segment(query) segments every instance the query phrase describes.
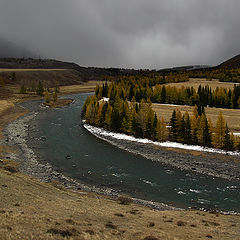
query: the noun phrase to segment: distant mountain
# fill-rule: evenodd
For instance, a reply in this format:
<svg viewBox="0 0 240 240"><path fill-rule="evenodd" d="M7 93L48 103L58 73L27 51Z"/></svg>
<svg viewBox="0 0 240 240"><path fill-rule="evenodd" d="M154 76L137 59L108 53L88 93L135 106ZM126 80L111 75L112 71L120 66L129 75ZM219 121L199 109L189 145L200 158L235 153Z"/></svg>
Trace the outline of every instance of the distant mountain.
<svg viewBox="0 0 240 240"><path fill-rule="evenodd" d="M114 77L122 75L134 75L138 74L145 75L156 72L155 70L150 70L146 69L142 70L127 69L117 68L107 68L87 67L83 67L78 65L74 63L61 61L50 59L43 59L23 58L0 58L0 68L21 69L63 69L74 70L77 75L81 81L96 80L102 80L102 76Z"/></svg>
<svg viewBox="0 0 240 240"><path fill-rule="evenodd" d="M169 68L161 69L158 71L163 72L179 71L187 71L201 69L207 68L211 68L211 66L205 65L190 65L188 66L182 66Z"/></svg>
<svg viewBox="0 0 240 240"><path fill-rule="evenodd" d="M236 55L238 56L233 57L217 66L217 67L222 68L240 68L240 55Z"/></svg>
<svg viewBox="0 0 240 240"><path fill-rule="evenodd" d="M31 57L35 57L37 56L23 47L17 45L0 37L0 58L4 58L10 57L21 58L25 57L26 58Z"/></svg>

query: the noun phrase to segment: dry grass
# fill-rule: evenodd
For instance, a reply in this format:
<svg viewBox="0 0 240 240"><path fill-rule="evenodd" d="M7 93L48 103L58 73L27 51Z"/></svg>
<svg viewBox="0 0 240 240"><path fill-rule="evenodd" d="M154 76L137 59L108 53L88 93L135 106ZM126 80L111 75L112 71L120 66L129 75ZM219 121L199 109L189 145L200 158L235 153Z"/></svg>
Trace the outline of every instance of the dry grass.
<svg viewBox="0 0 240 240"><path fill-rule="evenodd" d="M68 69L2 69L4 68L0 69L0 72L42 72L57 71L64 71Z"/></svg>
<svg viewBox="0 0 240 240"><path fill-rule="evenodd" d="M72 103L74 101L71 99L57 99L57 100L56 102L52 101L51 101L48 103L44 102L45 105L50 107L53 108L58 108L66 106Z"/></svg>
<svg viewBox="0 0 240 240"><path fill-rule="evenodd" d="M60 93L65 94L75 93L86 92L91 92L95 91L95 87L98 85L101 85L106 82L102 81L89 81L84 83L80 84L82 85L77 84L79 85L62 86L60 88Z"/></svg>
<svg viewBox="0 0 240 240"><path fill-rule="evenodd" d="M14 105L14 100L0 100L0 140L3 136L2 135L2 130L5 125L23 115L28 111L26 111L19 107Z"/></svg>
<svg viewBox="0 0 240 240"><path fill-rule="evenodd" d="M174 86L178 88L181 88L182 86L187 87L193 87L197 90L199 86L200 85L205 86L207 85L212 88L212 90L216 89L216 87L230 88L232 89L235 83L220 82L217 80L208 81L205 79L200 79L190 78L189 82L172 83L164 84L167 86Z"/></svg>
<svg viewBox="0 0 240 240"><path fill-rule="evenodd" d="M240 216L227 216L219 214L214 214L196 211L155 211L145 207L136 204L126 205L122 205L108 198L91 193L81 192L73 192L56 188L50 184L41 183L36 180L18 173L11 173L8 171L0 170L0 194L1 198L0 205L0 239L43 239L47 240L52 239L125 239L131 240L140 239L166 239L170 240L179 239L206 239L207 234L215 239L239 239L240 233ZM131 214L134 210L138 214Z"/></svg>
<svg viewBox="0 0 240 240"><path fill-rule="evenodd" d="M226 120L231 131L236 132L240 132L240 109L232 109L214 108L206 107L205 110L207 117L211 119L214 125L216 122L217 118L220 111L222 112L225 119ZM170 105L164 104L152 104L153 108L153 110L157 113L158 117L164 117L165 121L169 122L170 118L174 109L178 109L183 113L187 110L191 116L193 112L193 106Z"/></svg>
<svg viewBox="0 0 240 240"><path fill-rule="evenodd" d="M5 100L0 100L0 114L7 109L12 107L15 105L11 102L13 101Z"/></svg>

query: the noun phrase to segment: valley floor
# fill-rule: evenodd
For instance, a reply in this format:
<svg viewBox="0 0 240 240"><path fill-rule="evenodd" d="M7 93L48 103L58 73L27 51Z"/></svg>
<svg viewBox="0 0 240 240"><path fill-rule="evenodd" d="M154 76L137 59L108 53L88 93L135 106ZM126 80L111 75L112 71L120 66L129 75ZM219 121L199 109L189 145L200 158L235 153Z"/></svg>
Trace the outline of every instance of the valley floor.
<svg viewBox="0 0 240 240"><path fill-rule="evenodd" d="M47 239L141 239L149 240L166 239L170 240L183 239L231 239L240 240L240 216L234 215L224 215L217 213L212 213L188 210L180 211L156 211L146 207L132 203L129 205L122 205L118 201L92 193L80 191L74 192L65 188L57 182L48 183L43 183L38 180L25 175L17 171L17 164L8 159L4 159L2 153L15 150L7 147L3 143L0 147L0 193L0 239ZM9 122L26 113L26 110L20 108L15 105L16 99L0 103L0 131ZM2 143L4 140L2 135Z"/></svg>

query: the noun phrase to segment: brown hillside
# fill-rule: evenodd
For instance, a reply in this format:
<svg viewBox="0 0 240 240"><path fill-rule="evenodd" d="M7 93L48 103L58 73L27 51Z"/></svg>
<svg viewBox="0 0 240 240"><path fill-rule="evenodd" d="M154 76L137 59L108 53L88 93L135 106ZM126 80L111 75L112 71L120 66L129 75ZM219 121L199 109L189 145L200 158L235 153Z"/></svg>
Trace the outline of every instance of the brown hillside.
<svg viewBox="0 0 240 240"><path fill-rule="evenodd" d="M222 63L218 66L216 67L223 68L239 68L240 66L240 55L238 55L234 57L229 59L229 60L226 61Z"/></svg>

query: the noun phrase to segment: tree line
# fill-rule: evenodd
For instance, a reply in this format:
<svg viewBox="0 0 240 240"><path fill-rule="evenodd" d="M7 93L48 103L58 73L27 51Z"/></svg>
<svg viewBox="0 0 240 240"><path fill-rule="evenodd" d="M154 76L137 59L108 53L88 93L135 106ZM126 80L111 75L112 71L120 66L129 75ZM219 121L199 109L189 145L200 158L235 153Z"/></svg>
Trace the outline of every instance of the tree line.
<svg viewBox="0 0 240 240"><path fill-rule="evenodd" d="M207 68L205 69L200 69L196 70L188 71L189 76L192 78L205 78L208 80L218 79L219 81L224 82L233 82L240 83L240 69L238 68L213 68L211 69Z"/></svg>
<svg viewBox="0 0 240 240"><path fill-rule="evenodd" d="M193 115L191 117L186 111L183 115L178 109L173 111L171 119L168 124L163 118L158 118L156 114L152 109L150 99L146 100L142 99L139 104L134 97L131 102L117 96L116 99L105 101L95 95L91 97L88 97L83 106L82 115L88 124L104 128L110 131L125 133L137 137L150 139L154 141L164 142L168 140L188 144L198 145L210 147L214 147L227 150L231 150L240 149L240 141L230 132L227 124L223 117L222 113L220 112L215 126L213 126L211 119L207 117L203 108L200 114L197 106L194 107Z"/></svg>
<svg viewBox="0 0 240 240"><path fill-rule="evenodd" d="M174 86L167 86L157 83L160 81L155 81L152 79L145 78L137 79L134 77L130 77L128 78L124 78L118 81L112 82L110 85L106 84L97 87L95 93L98 98L107 97L113 100L118 96L119 97L129 101L134 97L137 102L139 102L143 99L147 100L148 99L155 103L163 103L183 105L188 105L192 106L197 105L226 108L240 108L240 85L234 85L234 89L219 88L218 86L214 91L208 86L203 86L199 85L198 90L196 90L192 87L184 87L178 88Z"/></svg>

